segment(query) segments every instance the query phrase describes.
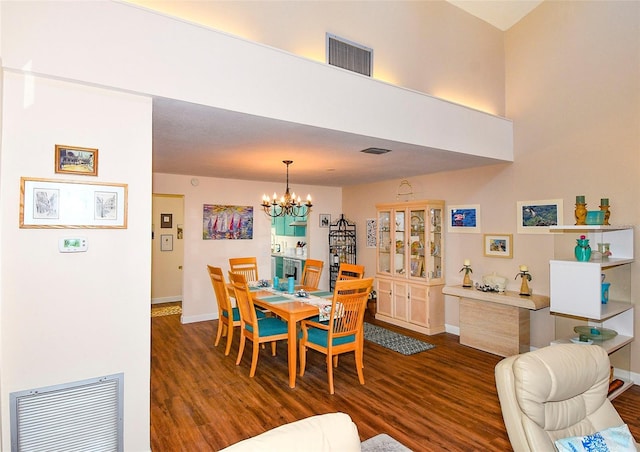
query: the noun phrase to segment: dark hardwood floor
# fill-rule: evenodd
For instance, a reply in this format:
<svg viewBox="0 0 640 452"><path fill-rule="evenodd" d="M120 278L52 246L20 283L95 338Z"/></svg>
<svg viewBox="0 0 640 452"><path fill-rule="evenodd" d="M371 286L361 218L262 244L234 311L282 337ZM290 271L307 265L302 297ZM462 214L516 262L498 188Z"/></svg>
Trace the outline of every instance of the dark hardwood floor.
<svg viewBox="0 0 640 452"><path fill-rule="evenodd" d="M341 356L339 366L334 373L335 395L329 396L324 356L309 350L305 376L298 377L295 390L288 387L286 342L279 343L276 357L271 356L269 347L261 350L256 375L253 379L248 377L252 344L248 344L240 366L235 365L239 339L236 331L230 355L225 357L223 344L213 346L218 321L212 321L181 325L177 315L152 318L151 399L151 447L154 452L212 451L286 423L317 414L339 411L348 413L356 424L362 440L385 432L415 451L507 451L511 449L502 418L494 382L493 370L500 357L460 345L457 336L445 333L433 336L424 336L383 324L387 327L435 344L434 349L406 357L365 340L365 385L359 385L352 354ZM640 386L634 386L616 399L614 404L636 439L640 439ZM368 317L367 322L382 324Z"/></svg>

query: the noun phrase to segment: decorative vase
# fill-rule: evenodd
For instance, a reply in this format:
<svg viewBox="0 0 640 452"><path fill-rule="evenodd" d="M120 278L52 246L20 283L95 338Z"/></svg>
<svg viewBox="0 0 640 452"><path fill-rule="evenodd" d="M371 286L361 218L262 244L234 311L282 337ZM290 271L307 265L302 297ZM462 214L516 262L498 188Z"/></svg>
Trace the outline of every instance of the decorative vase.
<svg viewBox="0 0 640 452"><path fill-rule="evenodd" d="M589 243L589 239L586 239L585 236L581 236L581 238L577 239L577 245L575 246L574 253L577 260L581 262L585 262L590 260L591 254L591 249Z"/></svg>
<svg viewBox="0 0 640 452"><path fill-rule="evenodd" d="M520 295L528 296L532 295L528 285L528 278L524 275L521 279L522 283L521 281Z"/></svg>
<svg viewBox="0 0 640 452"><path fill-rule="evenodd" d="M604 220L603 225L610 225L609 221L610 215L611 213L609 209L609 205L601 205L600 208L604 213Z"/></svg>
<svg viewBox="0 0 640 452"><path fill-rule="evenodd" d="M575 212L576 225L585 225L586 223L586 216L587 214L586 203L576 203Z"/></svg>
<svg viewBox="0 0 640 452"><path fill-rule="evenodd" d="M601 285L602 292L601 301L602 304L607 304L609 299L609 289L611 285L611 283L606 282L602 282Z"/></svg>

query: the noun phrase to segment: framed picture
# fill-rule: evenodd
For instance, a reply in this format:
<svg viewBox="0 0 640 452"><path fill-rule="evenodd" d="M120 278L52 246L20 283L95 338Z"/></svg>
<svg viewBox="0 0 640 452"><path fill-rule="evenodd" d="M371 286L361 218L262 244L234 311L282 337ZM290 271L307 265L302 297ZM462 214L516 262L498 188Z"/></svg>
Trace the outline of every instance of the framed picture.
<svg viewBox="0 0 640 452"><path fill-rule="evenodd" d="M173 249L173 235L171 234L161 234L161 242L160 240L161 251L172 251Z"/></svg>
<svg viewBox="0 0 640 452"><path fill-rule="evenodd" d="M330 214L319 214L319 227L324 228L328 228L331 222L331 218Z"/></svg>
<svg viewBox="0 0 640 452"><path fill-rule="evenodd" d="M457 206L448 206L448 213L447 221L448 227L448 232L475 233L480 233L480 205L459 205Z"/></svg>
<svg viewBox="0 0 640 452"><path fill-rule="evenodd" d="M232 240L253 239L253 206L217 205L203 204L203 240Z"/></svg>
<svg viewBox="0 0 640 452"><path fill-rule="evenodd" d="M563 203L562 199L553 199L549 200L527 201L521 201L517 202L517 233L550 233L549 227L561 224L563 216Z"/></svg>
<svg viewBox="0 0 640 452"><path fill-rule="evenodd" d="M419 277L423 276L424 268L424 258L422 257L412 257L410 261L411 276L414 277Z"/></svg>
<svg viewBox="0 0 640 452"><path fill-rule="evenodd" d="M77 174L81 175L98 176L98 149L75 147L76 146L55 145L55 173Z"/></svg>
<svg viewBox="0 0 640 452"><path fill-rule="evenodd" d="M177 238L178 240L182 240L183 238L183 231L184 229L182 224L178 224L177 227Z"/></svg>
<svg viewBox="0 0 640 452"><path fill-rule="evenodd" d="M376 230L376 218L367 218L366 221L366 248L375 248L377 243Z"/></svg>
<svg viewBox="0 0 640 452"><path fill-rule="evenodd" d="M165 213L161 213L161 223L160 227L163 228L172 228L172 214Z"/></svg>
<svg viewBox="0 0 640 452"><path fill-rule="evenodd" d="M513 258L513 246L512 244L513 238L512 234L484 234L484 255L490 257Z"/></svg>
<svg viewBox="0 0 640 452"><path fill-rule="evenodd" d="M110 183L85 183L78 181L69 181L28 178L22 177L20 184L20 228L127 228L127 185Z"/></svg>

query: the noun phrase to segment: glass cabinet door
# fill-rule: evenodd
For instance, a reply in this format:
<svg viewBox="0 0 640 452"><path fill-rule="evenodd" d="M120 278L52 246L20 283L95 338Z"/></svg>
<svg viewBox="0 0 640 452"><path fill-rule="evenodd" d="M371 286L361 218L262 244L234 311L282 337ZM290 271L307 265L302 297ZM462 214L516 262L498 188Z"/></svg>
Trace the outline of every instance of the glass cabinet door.
<svg viewBox="0 0 640 452"><path fill-rule="evenodd" d="M430 223L429 228L429 237L428 270L428 278L431 280L443 278L443 265L442 232L442 224L443 212L441 207L433 207L429 209L429 219Z"/></svg>
<svg viewBox="0 0 640 452"><path fill-rule="evenodd" d="M380 273L384 273L391 274L391 261L392 241L391 236L392 232L391 225L391 211L387 210L385 211L379 211L378 215L377 244L377 271Z"/></svg>
<svg viewBox="0 0 640 452"><path fill-rule="evenodd" d="M409 260L409 276L413 278L418 278L422 279L426 277L425 246L425 209L416 210L410 210L410 222L409 241L408 239L410 249Z"/></svg>
<svg viewBox="0 0 640 452"><path fill-rule="evenodd" d="M395 253L393 269L396 275L406 275L405 266L407 249L406 245L405 234L406 218L405 211L395 211L394 238L394 242L392 245L395 251Z"/></svg>

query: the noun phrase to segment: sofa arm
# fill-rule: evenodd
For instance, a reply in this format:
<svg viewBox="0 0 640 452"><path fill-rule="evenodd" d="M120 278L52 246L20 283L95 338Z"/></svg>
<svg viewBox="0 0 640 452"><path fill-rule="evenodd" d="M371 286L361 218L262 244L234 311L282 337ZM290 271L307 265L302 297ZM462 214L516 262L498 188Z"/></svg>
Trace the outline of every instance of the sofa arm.
<svg viewBox="0 0 640 452"><path fill-rule="evenodd" d="M343 452L360 451L360 440L357 427L346 413L329 413L314 416L280 426L251 438L246 439L223 449L223 452L267 452L272 451L276 452L297 451L303 450L311 452L338 451Z"/></svg>

